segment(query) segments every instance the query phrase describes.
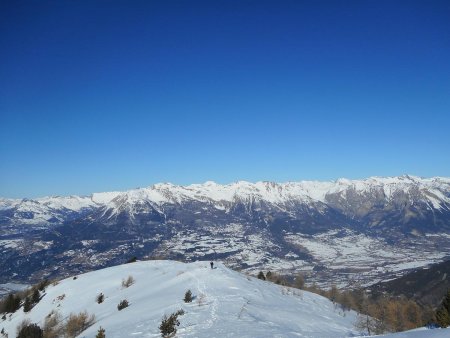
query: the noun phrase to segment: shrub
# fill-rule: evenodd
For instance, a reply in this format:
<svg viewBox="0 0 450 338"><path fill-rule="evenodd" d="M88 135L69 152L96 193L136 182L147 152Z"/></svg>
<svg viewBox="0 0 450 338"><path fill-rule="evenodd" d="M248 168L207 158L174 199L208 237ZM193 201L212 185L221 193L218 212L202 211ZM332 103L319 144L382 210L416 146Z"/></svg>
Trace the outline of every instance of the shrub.
<svg viewBox="0 0 450 338"><path fill-rule="evenodd" d="M445 328L449 326L450 326L450 289L449 289L446 295L443 299L440 306L437 310L435 315L437 323L440 327Z"/></svg>
<svg viewBox="0 0 450 338"><path fill-rule="evenodd" d="M133 263L137 261L137 257L135 256L134 256L128 260L127 263Z"/></svg>
<svg viewBox="0 0 450 338"><path fill-rule="evenodd" d="M0 313L13 313L18 309L20 308L20 304L21 300L20 297L13 294L9 294L7 297L0 302Z"/></svg>
<svg viewBox="0 0 450 338"><path fill-rule="evenodd" d="M21 326L19 331L18 332L17 338L43 338L43 332L41 328L36 324L26 324L28 325Z"/></svg>
<svg viewBox="0 0 450 338"><path fill-rule="evenodd" d="M31 299L33 304L37 304L40 300L41 295L40 294L39 290L37 288L35 289L34 290L32 295L32 299Z"/></svg>
<svg viewBox="0 0 450 338"><path fill-rule="evenodd" d="M131 275L125 280L124 278L122 281L122 287L127 288L133 284L134 284L135 281L133 277Z"/></svg>
<svg viewBox="0 0 450 338"><path fill-rule="evenodd" d="M44 338L58 338L63 336L64 330L65 329L63 324L62 323L61 315L57 312L52 312L47 315L44 322L43 332L44 330Z"/></svg>
<svg viewBox="0 0 450 338"><path fill-rule="evenodd" d="M184 301L185 303L189 303L192 302L193 298L192 293L190 290L187 290L184 297Z"/></svg>
<svg viewBox="0 0 450 338"><path fill-rule="evenodd" d="M177 326L181 325L178 319L178 316L184 314L184 310L181 309L174 313L173 313L169 316L165 315L163 316L162 321L159 327L161 334L162 338L170 337L174 336L177 330Z"/></svg>
<svg viewBox="0 0 450 338"><path fill-rule="evenodd" d="M105 329L104 329L101 327L100 327L95 338L106 338L105 331Z"/></svg>
<svg viewBox="0 0 450 338"><path fill-rule="evenodd" d="M32 308L32 303L29 297L26 297L25 302L24 300L23 311L25 312L29 312Z"/></svg>
<svg viewBox="0 0 450 338"><path fill-rule="evenodd" d="M25 319L21 321L18 325L16 329L18 334L19 334L20 331L25 327L31 324L31 321L27 318L25 318Z"/></svg>
<svg viewBox="0 0 450 338"><path fill-rule="evenodd" d="M100 304L104 301L104 295L103 293L99 293L101 294L97 295L96 300L97 303Z"/></svg>
<svg viewBox="0 0 450 338"><path fill-rule="evenodd" d="M129 306L129 304L127 300L125 299L121 301L117 306L118 310L120 311L125 308Z"/></svg>
<svg viewBox="0 0 450 338"><path fill-rule="evenodd" d="M186 312L182 309L181 309L175 312L176 317L177 316L184 315L185 313Z"/></svg>
<svg viewBox="0 0 450 338"><path fill-rule="evenodd" d="M295 287L299 289L303 289L305 285L305 283L304 276L302 274L298 274L295 279L295 283L294 286Z"/></svg>
<svg viewBox="0 0 450 338"><path fill-rule="evenodd" d="M37 286L37 289L40 291L44 291L46 287L50 284L50 281L48 279L44 279L44 280L40 282Z"/></svg>
<svg viewBox="0 0 450 338"><path fill-rule="evenodd" d="M262 280L266 280L266 278L263 272L261 271L260 271L257 276L257 278Z"/></svg>
<svg viewBox="0 0 450 338"><path fill-rule="evenodd" d="M199 307L204 305L205 304L206 296L205 294L201 293L197 299L197 302Z"/></svg>
<svg viewBox="0 0 450 338"><path fill-rule="evenodd" d="M93 324L95 320L95 316L93 315L89 316L87 312L85 311L78 314L70 314L66 324L65 333L66 338L73 338L77 336Z"/></svg>

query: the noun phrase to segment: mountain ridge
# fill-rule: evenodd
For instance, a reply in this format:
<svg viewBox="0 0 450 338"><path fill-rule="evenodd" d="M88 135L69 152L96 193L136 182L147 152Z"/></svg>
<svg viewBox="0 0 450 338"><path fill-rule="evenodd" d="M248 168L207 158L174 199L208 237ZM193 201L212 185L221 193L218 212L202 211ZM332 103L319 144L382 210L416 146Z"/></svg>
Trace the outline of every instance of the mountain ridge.
<svg viewBox="0 0 450 338"><path fill-rule="evenodd" d="M132 191L136 191L145 189L162 188L162 187L195 188L205 186L219 186L224 187L233 186L241 184L251 185L270 184L280 185L299 184L352 184L365 182L380 183L397 183L403 180L409 180L412 182L435 182L440 181L443 183L450 184L450 177L441 176L425 177L407 174L397 176L371 176L361 179L350 179L342 177L334 180L310 180L290 181L280 182L267 180L253 182L244 180L240 180L225 184L218 183L211 180L206 181L203 183L195 183L184 185L176 184L169 182L163 182L157 183L144 187L140 187L123 190L116 190L101 192L94 192L89 194L49 195L32 198L27 197L21 198L16 198L0 197L0 202L30 200L40 200L56 198L91 198L96 194L115 194Z"/></svg>
<svg viewBox="0 0 450 338"><path fill-rule="evenodd" d="M84 196L71 195L67 196L50 196L33 199L12 199L0 198L0 211L17 208L19 212L23 212L25 217L21 219L24 223L43 222L54 223L58 221L63 222L67 220L61 215L55 215L55 211L61 210L68 213L75 212L104 207L113 207L125 203L132 203L140 200L149 202L156 205L167 204L179 204L187 200L193 200L202 201L209 200L216 203L225 202L233 202L240 199L254 199L264 201L273 204L281 204L291 201L297 201L313 203L318 202L330 204L330 195L338 195L350 190L360 193L370 193L375 190L387 201L392 200L392 195L399 191L410 191L415 188L424 193L422 197L436 209L445 208L450 209L450 178L440 177L424 178L408 175L394 177L371 177L361 180L350 180L341 178L334 181L304 181L279 183L267 181L252 183L245 181L240 181L224 185L209 181L202 184L176 185L169 183L158 183L145 188L139 188L123 191L102 192ZM48 212L51 216L45 220L44 212ZM33 213L40 217L31 217Z"/></svg>
<svg viewBox="0 0 450 338"><path fill-rule="evenodd" d="M324 283L334 277L343 285L374 283L412 268L444 260L450 252L450 178L422 178L405 175L398 177L373 177L363 180L340 179L333 182L306 181L281 183L267 182L252 183L241 181L226 186L211 182L182 186L171 184L157 184L150 187L118 192L95 193L88 197L51 197L35 200L0 201L0 268L5 271L4 282L10 281L13 275L19 282L37 278L42 274L62 276L70 273L103 267L123 262L126 256L150 257L154 256L191 261L198 259L221 258L231 266L253 272L262 269L288 273L303 271L314 281Z"/></svg>

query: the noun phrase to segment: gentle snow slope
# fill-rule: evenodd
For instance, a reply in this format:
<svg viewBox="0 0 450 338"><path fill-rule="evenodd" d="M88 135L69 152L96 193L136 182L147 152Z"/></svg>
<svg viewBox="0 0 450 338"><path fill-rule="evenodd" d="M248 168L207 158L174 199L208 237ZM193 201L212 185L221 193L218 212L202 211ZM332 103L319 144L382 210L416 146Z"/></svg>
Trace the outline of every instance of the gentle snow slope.
<svg viewBox="0 0 450 338"><path fill-rule="evenodd" d="M417 329L398 333L379 336L376 337L383 338L446 338L450 337L450 330L449 328L445 329L432 329L432 330L424 328L419 328L421 329Z"/></svg>
<svg viewBox="0 0 450 338"><path fill-rule="evenodd" d="M201 338L224 337L316 337L321 338L356 337L358 333L353 326L356 320L356 313L352 311L344 313L327 299L311 293L284 287L243 275L227 268L220 262L215 269L211 270L208 262L183 263L171 261L147 261L113 267L80 275L76 279L70 278L64 280L55 286L48 286L40 302L28 313L24 313L22 308L14 314L0 321L0 326L12 337L16 337L16 327L25 318L42 326L45 316L52 311L58 311L65 320L71 312L78 313L85 310L90 314L95 314L96 323L78 337L94 338L100 325L106 329L106 337L111 338L140 337L160 337L159 326L163 315L172 313L182 308L186 313L179 318L181 324L178 329L177 337L197 337ZM386 336L392 338L441 338L450 336L450 330L428 330L421 329ZM187 289L191 289L195 297L192 303L186 304L182 300ZM132 275L136 282L128 288L122 288L122 280ZM126 298L130 303L129 307L118 312L117 303ZM96 297L101 291L106 296L102 304L96 304Z"/></svg>
<svg viewBox="0 0 450 338"><path fill-rule="evenodd" d="M357 315L353 312L344 313L327 299L314 294L284 287L243 275L227 268L218 262L216 269L211 270L208 262L197 262L188 264L170 261L145 261L105 269L80 275L75 280L71 278L61 281L58 285L47 287L45 297L26 315L21 309L5 321L0 321L0 325L13 337L17 326L26 317L42 326L44 317L53 310L60 312L63 318L67 318L70 312L77 313L84 310L96 315L96 323L79 337L95 337L97 330L101 326L106 329L107 338L142 337L159 337L159 326L163 314L169 314L181 308L187 312L180 318L181 325L178 329L177 337L340 337L353 336L357 334L353 326ZM128 288L122 288L121 283L122 279L126 279L130 274L134 277L135 283ZM196 298L189 304L184 303L182 299L189 288ZM117 304L123 299L130 301L130 307L117 311ZM95 300L100 291L105 294L105 301L98 305Z"/></svg>

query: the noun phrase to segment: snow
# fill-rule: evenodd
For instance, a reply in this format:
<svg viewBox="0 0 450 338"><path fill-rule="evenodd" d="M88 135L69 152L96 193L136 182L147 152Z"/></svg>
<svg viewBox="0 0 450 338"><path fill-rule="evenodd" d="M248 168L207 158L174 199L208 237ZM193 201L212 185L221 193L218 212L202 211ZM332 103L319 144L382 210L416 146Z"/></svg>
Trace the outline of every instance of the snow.
<svg viewBox="0 0 450 338"><path fill-rule="evenodd" d="M94 204L90 197L76 196L69 196L65 197L56 196L46 197L35 200L42 205L46 206L52 209L59 209L63 208L75 211L79 211L85 208L89 208L95 205Z"/></svg>
<svg viewBox="0 0 450 338"><path fill-rule="evenodd" d="M13 208L19 204L21 200L19 199L12 199L0 198L0 210L6 210L12 208Z"/></svg>
<svg viewBox="0 0 450 338"><path fill-rule="evenodd" d="M20 239L14 239L10 240L0 240L0 246L1 246L5 248L15 248L19 247L22 242L22 240Z"/></svg>
<svg viewBox="0 0 450 338"><path fill-rule="evenodd" d="M122 193L120 192L104 192L102 193L96 193L92 194L91 199L94 203L101 204L106 204L110 202L119 195Z"/></svg>
<svg viewBox="0 0 450 338"><path fill-rule="evenodd" d="M6 283L4 284L0 284L0 296L11 293L11 292L15 292L24 290L30 286L26 284L12 283Z"/></svg>
<svg viewBox="0 0 450 338"><path fill-rule="evenodd" d="M376 337L395 338L446 338L450 337L450 328L444 329L432 329L421 328L417 329L403 332L389 334L385 335L378 336Z"/></svg>
<svg viewBox="0 0 450 338"><path fill-rule="evenodd" d="M24 313L20 310L5 321L0 321L0 326L13 337L16 327L26 317L42 326L44 319L52 310L58 311L64 319L70 314L86 310L90 314L95 314L96 323L78 337L94 338L100 325L105 329L108 338L143 337L159 337L159 326L162 316L184 308L186 313L178 318L181 324L178 329L177 337L333 337L346 337L359 335L354 328L356 313L352 311L344 312L324 297L304 291L284 287L241 274L229 269L220 263L216 263L216 269L210 269L209 262L182 263L171 261L145 261L113 267L80 275L76 279L70 278L60 281L57 285L47 287L44 298L28 313ZM182 301L184 294L190 288L195 298L192 303L187 304ZM131 275L136 282L128 288L121 287L121 281ZM131 305L121 311L117 311L117 303L126 298ZM100 291L106 296L103 303L97 304L95 300Z"/></svg>
<svg viewBox="0 0 450 338"><path fill-rule="evenodd" d="M418 252L416 247L427 247L425 239L418 239L413 243L392 245L387 243L382 239L367 236L342 227L340 236L336 236L336 229L313 236L295 233L286 233L284 237L286 241L304 249L318 262L331 270L349 270L357 271L349 281L345 276L334 275L334 282L340 287L346 288L356 279L364 285L376 283L376 278L383 274L397 275L398 272L408 270L440 261L448 254L444 251L425 250ZM304 270L300 262L296 263L292 262L297 270ZM319 282L322 287L328 287L328 284L323 285Z"/></svg>
<svg viewBox="0 0 450 338"><path fill-rule="evenodd" d="M209 181L202 184L193 184L185 186L181 186L168 183L161 183L145 188L135 189L123 192L115 191L111 192L95 193L90 196L46 197L30 200L17 200L0 198L0 210L16 209L15 217L23 224L44 224L56 220L60 222L64 221L64 211L78 211L88 208L94 208L105 207L113 210L113 214L117 214L120 208L128 208L133 214L135 210L134 206L143 203L148 203L159 210L162 204L180 204L186 201L212 202L215 208L221 210L227 210L229 204L238 201L263 201L274 205L282 210L288 210L289 203L297 201L305 203L327 203L327 197L331 194L343 194L350 189L363 194L375 192L383 192L387 203L399 192L406 193L419 189L425 202L435 209L440 209L450 205L450 179L441 177L425 178L406 175L397 177L372 177L362 180L339 179L335 181L322 182L316 181L307 181L278 183L261 181L254 183L240 181L224 185ZM33 217L21 217L22 213L31 213Z"/></svg>

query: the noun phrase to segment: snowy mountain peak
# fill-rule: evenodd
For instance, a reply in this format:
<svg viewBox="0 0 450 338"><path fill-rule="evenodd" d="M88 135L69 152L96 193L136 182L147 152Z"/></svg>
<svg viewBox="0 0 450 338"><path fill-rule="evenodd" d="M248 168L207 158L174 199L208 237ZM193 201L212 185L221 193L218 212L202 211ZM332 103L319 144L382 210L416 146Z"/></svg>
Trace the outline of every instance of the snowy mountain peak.
<svg viewBox="0 0 450 338"><path fill-rule="evenodd" d="M169 183L159 183L146 188L141 188L120 192L116 191L112 192L96 193L89 196L46 197L35 199L14 200L10 199L0 199L0 210L17 210L12 218L8 216L11 220L26 224L54 222L61 222L74 213L87 211L100 208L117 209L111 213L116 215L128 205L130 210L136 210L132 206L136 204L147 204L159 208L163 205L179 205L189 202L212 203L223 209L224 203L231 207L233 203L245 203L261 202L281 206L293 203L324 203L334 207L343 200L356 198L355 194L360 194L360 200L366 200L371 197L376 198L376 203L390 203L394 199L410 197L412 204L425 203L436 209L450 208L450 179L438 177L430 178L423 178L407 175L396 177L371 177L361 180L353 180L342 178L335 181L322 182L318 181L305 181L280 183L261 181L255 183L240 181L223 185L212 181L208 181L202 184L193 184L185 186L176 185Z"/></svg>

